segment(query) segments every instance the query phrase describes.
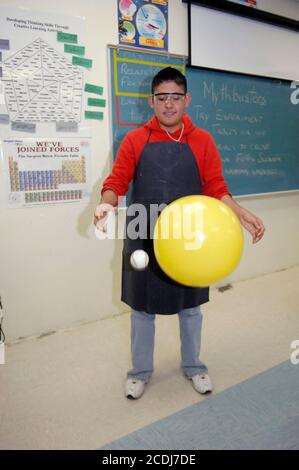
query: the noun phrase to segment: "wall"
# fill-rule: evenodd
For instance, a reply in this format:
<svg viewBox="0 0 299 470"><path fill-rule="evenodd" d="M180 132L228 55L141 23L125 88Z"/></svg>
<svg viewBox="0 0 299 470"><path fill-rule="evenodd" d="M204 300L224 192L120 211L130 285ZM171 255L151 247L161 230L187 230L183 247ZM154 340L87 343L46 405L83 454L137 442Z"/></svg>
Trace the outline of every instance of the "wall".
<svg viewBox="0 0 299 470"><path fill-rule="evenodd" d="M5 319L4 327L8 340L41 334L85 322L116 315L129 309L119 301L121 241L106 240L102 241L95 239L91 224L93 212L99 197L101 183L111 168L112 154L109 118L108 113L102 122L91 122L92 132L92 196L88 204L60 205L42 208L7 209L4 191L0 189L0 217L1 221L0 242L0 294L3 300ZM253 247L247 235L244 254L241 264L230 279L239 280L281 269L299 263L298 237L299 225L298 209L299 205L299 193L242 199L241 203L264 219L267 229L264 241ZM49 3L45 0L10 0L9 4L32 9L86 17L87 45L90 57L94 57L94 66L88 78L91 83L101 84L104 88L104 97L108 98L107 44L117 44L116 1L112 0L53 0ZM179 0L170 0L169 13L170 20L169 43L170 52L187 55L187 7ZM0 175L0 185L3 189L3 177ZM8 3L0 0L0 6Z"/></svg>
<svg viewBox="0 0 299 470"><path fill-rule="evenodd" d="M299 19L299 7L298 0L258 0L257 2L259 10L264 10L278 15L283 16L294 19L298 21Z"/></svg>

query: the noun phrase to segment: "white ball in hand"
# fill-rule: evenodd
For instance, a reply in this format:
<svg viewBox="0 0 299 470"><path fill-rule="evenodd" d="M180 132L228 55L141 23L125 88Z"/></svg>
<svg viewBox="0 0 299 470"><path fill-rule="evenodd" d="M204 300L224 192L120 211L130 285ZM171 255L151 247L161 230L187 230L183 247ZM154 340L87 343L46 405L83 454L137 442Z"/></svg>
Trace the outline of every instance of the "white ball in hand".
<svg viewBox="0 0 299 470"><path fill-rule="evenodd" d="M144 270L148 265L149 261L149 257L147 253L143 250L139 249L140 250L136 250L131 254L130 261L131 265L135 270L140 271Z"/></svg>

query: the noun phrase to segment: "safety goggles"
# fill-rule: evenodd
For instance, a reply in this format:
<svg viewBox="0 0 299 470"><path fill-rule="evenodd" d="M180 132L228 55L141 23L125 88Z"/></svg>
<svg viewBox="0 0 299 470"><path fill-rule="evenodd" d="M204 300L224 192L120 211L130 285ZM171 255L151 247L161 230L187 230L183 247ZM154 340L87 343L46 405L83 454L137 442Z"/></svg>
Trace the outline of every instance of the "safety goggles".
<svg viewBox="0 0 299 470"><path fill-rule="evenodd" d="M157 93L153 95L156 99L158 102L165 103L169 100L171 102L178 102L183 101L186 95L183 93Z"/></svg>

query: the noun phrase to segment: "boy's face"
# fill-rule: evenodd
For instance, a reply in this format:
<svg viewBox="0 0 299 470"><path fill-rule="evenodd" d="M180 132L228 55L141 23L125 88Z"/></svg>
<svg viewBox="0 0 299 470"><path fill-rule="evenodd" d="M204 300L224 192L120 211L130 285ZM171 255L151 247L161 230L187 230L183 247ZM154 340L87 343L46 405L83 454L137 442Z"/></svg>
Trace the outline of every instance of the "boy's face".
<svg viewBox="0 0 299 470"><path fill-rule="evenodd" d="M150 95L148 99L149 104L154 110L160 125L164 129L170 132L173 132L180 128L182 124L182 119L185 109L189 104L191 100L191 96L189 93L185 94L184 88L178 85L173 81L166 81L157 86L154 91L154 95ZM167 94L172 94L168 96Z"/></svg>

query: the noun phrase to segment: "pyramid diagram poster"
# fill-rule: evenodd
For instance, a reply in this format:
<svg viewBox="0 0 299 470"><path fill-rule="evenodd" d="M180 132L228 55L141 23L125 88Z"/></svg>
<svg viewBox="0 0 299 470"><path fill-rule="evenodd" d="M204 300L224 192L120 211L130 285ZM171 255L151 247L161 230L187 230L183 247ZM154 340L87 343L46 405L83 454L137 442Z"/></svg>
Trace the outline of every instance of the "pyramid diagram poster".
<svg viewBox="0 0 299 470"><path fill-rule="evenodd" d="M39 37L6 60L3 67L3 77L7 109L10 119L14 123L46 123L68 121L79 123L81 119L81 112L82 90L83 72L72 65L46 41Z"/></svg>
<svg viewBox="0 0 299 470"><path fill-rule="evenodd" d="M86 71L82 66L74 65L73 59L84 51L84 20L77 17L71 17L4 6L0 10L0 163L3 169L4 186L7 190L7 202L10 207L24 207L53 204L65 202L79 202L89 197L90 191L90 128L84 120L84 87Z"/></svg>
<svg viewBox="0 0 299 470"><path fill-rule="evenodd" d="M73 64L73 50L80 50L80 44L84 44L84 20L77 17L67 17L53 14L3 6L0 10L0 130L1 136L29 136L37 135L52 136L72 133L83 135L87 125L83 121L83 106L84 68Z"/></svg>

